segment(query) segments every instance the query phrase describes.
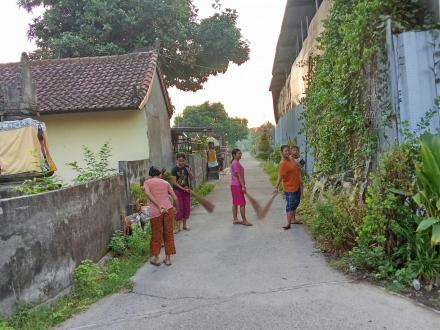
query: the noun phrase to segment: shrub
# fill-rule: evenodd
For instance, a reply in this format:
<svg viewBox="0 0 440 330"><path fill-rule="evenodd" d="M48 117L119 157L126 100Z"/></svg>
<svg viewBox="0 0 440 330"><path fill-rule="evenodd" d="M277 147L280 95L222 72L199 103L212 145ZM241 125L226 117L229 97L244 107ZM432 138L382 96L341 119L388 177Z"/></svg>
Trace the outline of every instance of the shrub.
<svg viewBox="0 0 440 330"><path fill-rule="evenodd" d="M264 131L260 136L257 143L257 158L264 160L268 160L271 153L271 147L269 137L269 135Z"/></svg>
<svg viewBox="0 0 440 330"><path fill-rule="evenodd" d="M75 288L75 292L81 296L93 296L95 295L100 296L101 294L98 288L98 284L101 274L100 267L91 260L87 259L82 261L80 265L75 269L73 276Z"/></svg>
<svg viewBox="0 0 440 330"><path fill-rule="evenodd" d="M148 245L149 238L146 232L143 231L141 227L137 225L133 225L132 228L132 233L127 239L127 244L129 251L135 255L147 255L149 252L149 243Z"/></svg>
<svg viewBox="0 0 440 330"><path fill-rule="evenodd" d="M422 163L417 167L416 172L417 179L416 182L417 194L413 197L418 206L422 208L426 215L426 217L420 224L417 229L418 232L430 230L431 234L431 244L434 245L440 244L440 135L434 135L426 132L420 139L421 145L420 152Z"/></svg>
<svg viewBox="0 0 440 330"><path fill-rule="evenodd" d="M77 174L76 178L73 180L77 183L82 183L91 181L112 175L116 173L116 170L109 167L109 161L111 154L111 147L108 141L103 145L102 145L98 153L94 153L91 149L86 146L82 146L83 150L83 155L84 159L85 167L80 167L76 161L67 163Z"/></svg>
<svg viewBox="0 0 440 330"><path fill-rule="evenodd" d="M313 236L317 239L318 243L323 250L339 256L343 255L355 246L356 242L356 231L361 222L363 211L363 207L352 201L345 195L327 195L324 200L320 201L315 205L314 212L311 221L311 228Z"/></svg>
<svg viewBox="0 0 440 330"><path fill-rule="evenodd" d="M109 244L109 247L115 256L117 256L121 255L125 252L126 248L126 240L124 235L121 231L117 230L112 236L111 240Z"/></svg>
<svg viewBox="0 0 440 330"><path fill-rule="evenodd" d="M413 159L410 150L403 147L395 146L387 153L382 156L377 172L370 176L371 183L368 190L366 201L366 212L362 225L358 230L357 246L351 253L354 264L361 269L369 271L379 271L380 267L390 262L397 265L392 259L399 246L405 241L404 237L397 237L398 233L410 228L414 221L412 217L413 210L407 196L411 195L414 169Z"/></svg>
<svg viewBox="0 0 440 330"><path fill-rule="evenodd" d="M135 204L141 204L139 203L145 204L147 200L147 199L144 188L138 183L132 183L130 187L131 198L131 202Z"/></svg>

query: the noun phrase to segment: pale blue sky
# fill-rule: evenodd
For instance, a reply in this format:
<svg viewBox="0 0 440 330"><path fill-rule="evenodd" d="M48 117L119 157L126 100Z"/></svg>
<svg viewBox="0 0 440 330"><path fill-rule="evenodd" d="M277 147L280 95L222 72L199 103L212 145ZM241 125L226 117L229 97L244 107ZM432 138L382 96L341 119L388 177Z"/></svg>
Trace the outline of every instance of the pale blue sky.
<svg viewBox="0 0 440 330"><path fill-rule="evenodd" d="M286 0L222 0L223 6L237 9L239 14L238 24L243 34L251 42L251 59L240 67L232 65L226 74L215 77L211 77L202 90L194 93L190 92L181 92L171 87L170 92L172 101L176 108L176 113L181 113L186 106L200 104L206 101L215 102L222 102L230 116L246 117L251 128L268 121L274 122L271 95L268 89L271 78L271 73L275 49L283 17ZM32 51L36 47L26 39L27 23L31 22L32 16L16 6L16 0L0 0L0 44L2 45L0 53L0 63L19 61L21 51ZM200 17L208 16L212 14L211 0L195 0L194 2L199 9Z"/></svg>

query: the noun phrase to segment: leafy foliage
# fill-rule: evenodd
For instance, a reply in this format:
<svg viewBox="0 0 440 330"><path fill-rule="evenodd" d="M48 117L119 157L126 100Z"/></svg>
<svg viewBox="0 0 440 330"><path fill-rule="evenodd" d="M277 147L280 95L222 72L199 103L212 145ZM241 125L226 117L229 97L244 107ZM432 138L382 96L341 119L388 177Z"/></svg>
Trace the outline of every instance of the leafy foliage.
<svg viewBox="0 0 440 330"><path fill-rule="evenodd" d="M264 131L260 136L257 143L257 157L260 159L264 160L268 160L272 151L271 146L271 145L268 133Z"/></svg>
<svg viewBox="0 0 440 330"><path fill-rule="evenodd" d="M123 254L126 250L127 246L126 247L126 242L124 234L120 231L118 230L113 234L110 242L109 245L110 250L112 251L115 256L119 256Z"/></svg>
<svg viewBox="0 0 440 330"><path fill-rule="evenodd" d="M106 177L115 174L116 170L109 167L109 159L111 156L111 147L107 141L100 149L98 153L96 154L89 148L86 146L82 146L83 150L84 159L85 167L80 167L76 161L66 164L72 167L72 168L77 174L76 178L73 180L77 183L82 183L91 181Z"/></svg>
<svg viewBox="0 0 440 330"><path fill-rule="evenodd" d="M147 198L144 188L138 183L132 183L130 187L131 198L131 202L137 204L141 204L139 203L146 204Z"/></svg>
<svg viewBox="0 0 440 330"><path fill-rule="evenodd" d="M333 0L331 12L325 24L325 29L320 38L321 55L313 60L313 68L306 97L305 128L309 141L315 152L315 166L317 171L324 175L338 174L345 172L353 176L362 169L366 161L374 154L376 147L376 135L373 129L373 123L370 116L372 97L379 98L385 114L389 104L387 97L387 74L383 71L379 78L380 89L377 96L369 94L365 84L369 81L369 73L373 70L381 72L381 67L386 67L385 58L385 18L390 15L396 33L411 28L416 28L422 25L425 14L423 1L419 0Z"/></svg>
<svg viewBox="0 0 440 330"><path fill-rule="evenodd" d="M56 176L49 175L44 173L43 176L25 180L23 184L17 187L16 189L20 194L27 195L31 195L54 190L60 189L63 185L62 181Z"/></svg>
<svg viewBox="0 0 440 330"><path fill-rule="evenodd" d="M229 144L233 146L237 141L245 139L248 135L247 119L237 117L233 118L229 117L222 103L212 103L207 102L196 106L190 106L185 108L181 116L177 116L175 119L174 126L187 127L203 127L212 128L213 131L225 134L225 137Z"/></svg>
<svg viewBox="0 0 440 330"><path fill-rule="evenodd" d="M161 66L169 84L183 90L197 91L210 76L226 72L230 62L240 65L248 60L250 51L248 41L244 40L240 30L236 25L238 15L235 10L223 9L218 1L215 14L207 18L199 19L192 0L101 0L97 1L79 0L18 0L18 5L29 11L42 5L47 9L41 17L37 17L29 27L28 35L30 39L34 40L39 49L32 54L32 58L59 58L110 55L127 53L150 46L158 37L162 46Z"/></svg>
<svg viewBox="0 0 440 330"><path fill-rule="evenodd" d="M78 294L83 295L102 295L102 292L97 289L97 285L100 277L101 276L101 272L97 264L90 260L87 259L82 261L80 265L76 268L73 275L75 290Z"/></svg>
<svg viewBox="0 0 440 330"><path fill-rule="evenodd" d="M133 254L138 255L148 255L149 251L149 237L148 233L144 231L141 227L137 225L133 225L132 228L132 233L127 239L127 246Z"/></svg>
<svg viewBox="0 0 440 330"><path fill-rule="evenodd" d="M333 195L329 194L324 199L320 201L315 205L313 215L311 221L311 229L314 236L321 248L325 251L334 255L342 256L350 250L356 245L356 231L362 221L364 211L363 206L351 201L346 195L340 194Z"/></svg>
<svg viewBox="0 0 440 330"><path fill-rule="evenodd" d="M434 135L426 132L421 138L421 146L420 150L421 158L421 163L416 170L417 181L416 182L417 192L414 197L414 199L419 206L422 207L427 217L418 226L417 231L423 231L431 229L431 241L432 245L440 244L440 135Z"/></svg>

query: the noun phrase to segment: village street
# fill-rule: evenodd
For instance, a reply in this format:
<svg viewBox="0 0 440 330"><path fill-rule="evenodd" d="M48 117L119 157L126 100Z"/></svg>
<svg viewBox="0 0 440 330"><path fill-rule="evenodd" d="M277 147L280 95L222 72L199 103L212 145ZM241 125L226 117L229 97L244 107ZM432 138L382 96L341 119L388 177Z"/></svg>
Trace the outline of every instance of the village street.
<svg viewBox="0 0 440 330"><path fill-rule="evenodd" d="M249 220L253 222L253 228L231 224L229 176L224 175L208 198L216 204L215 213L209 214L200 207L193 209L190 222L192 227L191 232L183 232L176 235L177 254L171 267L144 265L134 277L135 284L132 292L118 294L107 297L92 306L86 311L61 325L58 329L433 329L438 328L440 315L405 298L387 293L383 289L363 283L356 283L329 267L322 255L318 252L302 226L294 226L292 231L281 230L284 218L282 197L277 198L269 216L263 221L255 219L249 208ZM269 200L272 190L269 180L256 161L246 154L243 161L246 172L248 191L261 201Z"/></svg>

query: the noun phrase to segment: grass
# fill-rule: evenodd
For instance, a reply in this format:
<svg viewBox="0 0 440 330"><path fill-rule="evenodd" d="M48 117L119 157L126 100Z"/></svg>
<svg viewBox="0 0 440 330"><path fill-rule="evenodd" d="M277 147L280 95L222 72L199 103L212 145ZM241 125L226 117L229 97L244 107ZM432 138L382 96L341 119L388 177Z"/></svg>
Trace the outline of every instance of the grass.
<svg viewBox="0 0 440 330"><path fill-rule="evenodd" d="M74 289L71 293L58 299L54 302L50 304L37 306L28 305L19 307L14 315L8 319L0 319L0 330L42 330L50 329L82 311L103 297L107 295L131 289L133 285L131 278L135 273L148 259L149 253L143 249L143 254L133 248L128 248L124 254L118 258L112 258L104 265L99 267L99 273L96 281L89 290L82 292ZM149 247L149 241L144 242ZM98 266L94 263L94 267Z"/></svg>
<svg viewBox="0 0 440 330"><path fill-rule="evenodd" d="M275 185L276 182L278 177L278 165L270 161L262 161L261 163L263 169L269 177L272 184L273 185Z"/></svg>

